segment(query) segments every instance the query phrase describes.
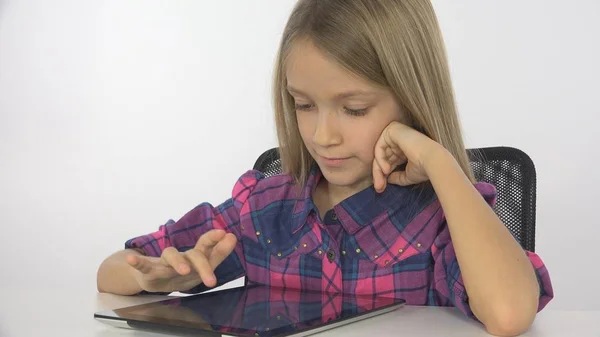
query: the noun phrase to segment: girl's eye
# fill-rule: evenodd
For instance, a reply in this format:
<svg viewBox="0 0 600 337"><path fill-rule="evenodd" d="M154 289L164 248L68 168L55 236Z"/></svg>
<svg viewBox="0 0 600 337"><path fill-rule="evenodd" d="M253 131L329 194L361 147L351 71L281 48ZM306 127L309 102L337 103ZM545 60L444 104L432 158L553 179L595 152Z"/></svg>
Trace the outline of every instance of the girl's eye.
<svg viewBox="0 0 600 337"><path fill-rule="evenodd" d="M312 104L296 104L295 107L296 110L306 111L310 110L314 108L314 105Z"/></svg>
<svg viewBox="0 0 600 337"><path fill-rule="evenodd" d="M358 109L352 109L345 107L344 109L347 114L354 116L364 116L368 112L368 108Z"/></svg>

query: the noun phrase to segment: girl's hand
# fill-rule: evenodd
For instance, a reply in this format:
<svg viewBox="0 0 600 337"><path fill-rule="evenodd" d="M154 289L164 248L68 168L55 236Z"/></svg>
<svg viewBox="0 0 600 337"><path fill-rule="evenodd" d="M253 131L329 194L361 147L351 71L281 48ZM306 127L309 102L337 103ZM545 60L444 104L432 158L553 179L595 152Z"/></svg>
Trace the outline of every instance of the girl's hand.
<svg viewBox="0 0 600 337"><path fill-rule="evenodd" d="M238 239L231 233L227 234L222 230L213 230L201 235L194 248L182 253L173 247L166 248L160 258L131 254L126 257L127 263L134 268L132 271L137 282L142 289L149 292L168 292L188 290L202 283L209 287L214 287L217 283L213 270L233 251Z"/></svg>
<svg viewBox="0 0 600 337"><path fill-rule="evenodd" d="M444 148L441 145L414 129L399 122L394 121L387 126L383 131L375 146L375 157L373 163L373 180L376 191L380 193L384 191L388 183L406 186L421 183L429 179L425 168L427 159L436 151ZM394 171L398 166L407 163L404 171Z"/></svg>

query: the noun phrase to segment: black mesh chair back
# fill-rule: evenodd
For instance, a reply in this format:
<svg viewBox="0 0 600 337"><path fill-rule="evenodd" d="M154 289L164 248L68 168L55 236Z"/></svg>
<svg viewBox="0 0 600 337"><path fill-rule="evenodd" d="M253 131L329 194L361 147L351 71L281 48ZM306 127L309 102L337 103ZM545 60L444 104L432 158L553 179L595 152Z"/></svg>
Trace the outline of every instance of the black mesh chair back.
<svg viewBox="0 0 600 337"><path fill-rule="evenodd" d="M524 249L534 252L535 248L536 194L536 174L535 167L530 157L519 149L508 147L487 147L487 148L467 149L469 156L472 170L477 181L490 183L496 187L498 195L494 211ZM282 173L280 157L277 148L272 148L259 156L254 165L254 169L263 172L267 177Z"/></svg>

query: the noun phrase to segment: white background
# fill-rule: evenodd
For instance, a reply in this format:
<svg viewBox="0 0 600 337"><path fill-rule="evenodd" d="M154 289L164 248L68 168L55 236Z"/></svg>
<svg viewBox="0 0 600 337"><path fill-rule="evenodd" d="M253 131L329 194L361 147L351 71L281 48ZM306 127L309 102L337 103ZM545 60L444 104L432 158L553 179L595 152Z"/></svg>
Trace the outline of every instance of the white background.
<svg viewBox="0 0 600 337"><path fill-rule="evenodd" d="M228 197L235 180L249 168L263 151L276 145L270 93L272 68L279 37L295 0L234 1L128 0L0 0L0 287L17 286L24 290L34 287L86 288L95 293L95 270L106 256L122 247L125 239L154 230L170 218L176 219L204 200L216 205ZM434 4L446 39L458 103L469 147L505 145L517 147L527 152L537 164L538 186L537 250L550 272L557 296L548 308L593 309L600 300L597 241L600 236L597 197L600 136L597 131L599 98L600 56L600 2L595 0L559 1L435 0Z"/></svg>

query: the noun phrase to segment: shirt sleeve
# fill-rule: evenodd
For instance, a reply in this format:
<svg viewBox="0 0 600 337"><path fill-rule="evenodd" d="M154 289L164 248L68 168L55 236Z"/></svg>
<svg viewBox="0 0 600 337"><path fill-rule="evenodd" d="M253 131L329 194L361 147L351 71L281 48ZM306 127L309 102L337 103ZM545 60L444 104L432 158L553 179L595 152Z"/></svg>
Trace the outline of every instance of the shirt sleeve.
<svg viewBox="0 0 600 337"><path fill-rule="evenodd" d="M182 253L194 247L198 239L205 233L213 229L222 229L237 236L238 242L233 252L216 268L215 273L218 286L243 276L245 272L245 261L241 243L240 214L250 195L257 184L264 176L259 171L248 171L237 180L232 192L232 197L215 207L208 203L202 203L188 212L177 221L170 220L159 227L157 231L127 240L125 244L125 249L135 249L148 256L160 257L165 248L174 247ZM201 285L184 292L195 293L209 289L205 286Z"/></svg>
<svg viewBox="0 0 600 337"><path fill-rule="evenodd" d="M434 281L433 288L435 295L435 304L443 306L454 306L473 319L477 319L473 313L469 305L469 301L453 245L451 241L448 227L446 224L438 236L434 244L434 252L433 256L434 262ZM533 252L525 251L526 255L534 268L540 289L538 305L538 312L542 310L550 301L554 295L550 277L546 267L539 256ZM489 204L492 205L495 203L495 188L491 185L477 185L478 189Z"/></svg>

